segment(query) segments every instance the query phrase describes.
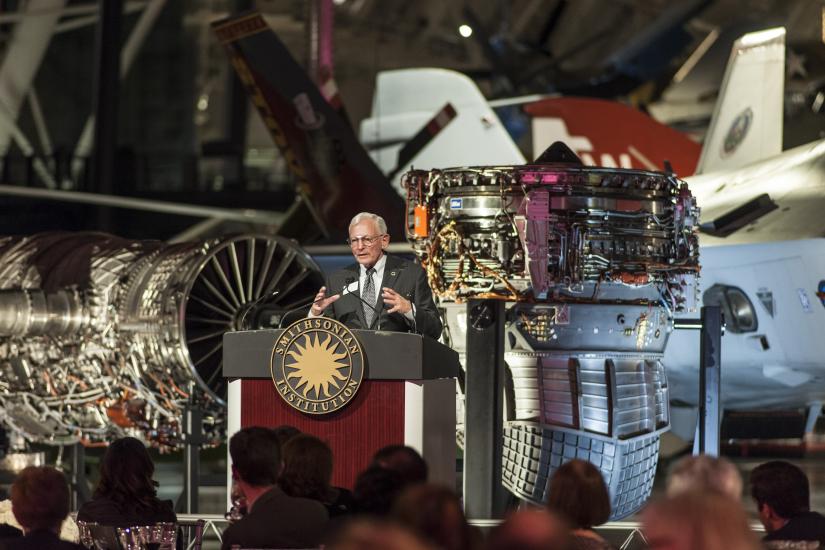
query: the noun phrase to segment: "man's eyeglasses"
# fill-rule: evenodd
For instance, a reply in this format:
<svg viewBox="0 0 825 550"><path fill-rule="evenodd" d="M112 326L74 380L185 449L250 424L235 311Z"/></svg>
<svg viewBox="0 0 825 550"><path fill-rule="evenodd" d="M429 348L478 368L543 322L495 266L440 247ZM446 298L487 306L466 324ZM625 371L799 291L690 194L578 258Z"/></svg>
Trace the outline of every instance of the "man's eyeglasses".
<svg viewBox="0 0 825 550"><path fill-rule="evenodd" d="M358 246L360 242L366 246L370 246L381 239L385 234L379 234L381 235L355 237L347 239L346 242L352 247Z"/></svg>

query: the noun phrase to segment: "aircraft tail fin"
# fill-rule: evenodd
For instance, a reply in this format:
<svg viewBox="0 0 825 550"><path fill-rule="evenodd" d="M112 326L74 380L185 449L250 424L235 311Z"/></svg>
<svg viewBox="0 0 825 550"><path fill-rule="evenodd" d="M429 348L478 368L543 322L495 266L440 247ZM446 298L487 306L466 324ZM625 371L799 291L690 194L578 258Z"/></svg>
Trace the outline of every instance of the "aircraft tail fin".
<svg viewBox="0 0 825 550"><path fill-rule="evenodd" d="M654 120L642 112L618 102L591 98L561 97L545 99L526 105L523 110L532 117L534 158L554 142L562 141L576 153L585 165L664 171L666 160L681 178L694 172L701 147L685 135Z"/></svg>
<svg viewBox="0 0 825 550"><path fill-rule="evenodd" d="M418 68L379 72L374 96L371 117L362 121L360 128L361 139L385 174L392 172L402 160L407 162L403 169L408 168L410 162L421 169L484 164L523 164L525 159L499 119L471 79L460 73L443 69ZM410 160L399 155L403 147L448 102L452 105L456 113L455 118L445 127ZM400 186L400 174L396 170L392 183L399 192L403 192Z"/></svg>
<svg viewBox="0 0 825 550"><path fill-rule="evenodd" d="M747 34L735 42L727 66L722 86L705 140L697 171L702 173L739 168L757 161L779 154L782 149L785 60L785 29L781 27Z"/></svg>
<svg viewBox="0 0 825 550"><path fill-rule="evenodd" d="M358 141L353 131L323 96L316 85L292 57L288 50L266 23L260 13L250 12L213 24L214 32L228 53L232 64L251 97L274 141L285 157L290 170L297 180L298 193L327 237L344 239L350 218L359 211L372 211L384 216L391 234L403 235L405 227L403 199L388 186L388 181ZM306 219L293 227L307 229Z"/></svg>

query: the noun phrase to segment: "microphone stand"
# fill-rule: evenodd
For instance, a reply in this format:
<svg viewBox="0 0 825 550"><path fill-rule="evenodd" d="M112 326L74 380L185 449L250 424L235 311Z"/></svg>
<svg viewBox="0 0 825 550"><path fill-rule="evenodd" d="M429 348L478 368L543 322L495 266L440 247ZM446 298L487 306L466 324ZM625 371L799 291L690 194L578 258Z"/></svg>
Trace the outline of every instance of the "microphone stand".
<svg viewBox="0 0 825 550"><path fill-rule="evenodd" d="M263 301L272 298L276 296L280 293L280 290L275 290L268 293L266 293L251 302L247 307L240 319L238 325L238 330L247 330L250 328L245 325L245 320L250 311L251 311L259 304Z"/></svg>

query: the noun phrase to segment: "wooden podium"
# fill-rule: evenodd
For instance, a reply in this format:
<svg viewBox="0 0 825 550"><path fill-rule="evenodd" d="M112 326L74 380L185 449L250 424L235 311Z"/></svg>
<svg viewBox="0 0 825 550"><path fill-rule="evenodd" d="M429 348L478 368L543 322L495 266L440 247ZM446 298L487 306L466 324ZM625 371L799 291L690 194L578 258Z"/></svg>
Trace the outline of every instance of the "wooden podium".
<svg viewBox="0 0 825 550"><path fill-rule="evenodd" d="M431 480L453 487L455 483L455 379L460 369L457 352L438 342L416 334L359 330L352 331L360 342L366 360L363 381L354 399L339 411L326 415L313 415L300 412L283 401L276 389L271 377L270 368L273 347L283 329L270 329L225 333L223 343L223 376L229 379L227 440L241 428L255 425L271 427L287 424L320 438L329 444L334 454L333 485L352 488L357 475L368 465L375 451L389 444L405 444L417 449L428 462Z"/></svg>

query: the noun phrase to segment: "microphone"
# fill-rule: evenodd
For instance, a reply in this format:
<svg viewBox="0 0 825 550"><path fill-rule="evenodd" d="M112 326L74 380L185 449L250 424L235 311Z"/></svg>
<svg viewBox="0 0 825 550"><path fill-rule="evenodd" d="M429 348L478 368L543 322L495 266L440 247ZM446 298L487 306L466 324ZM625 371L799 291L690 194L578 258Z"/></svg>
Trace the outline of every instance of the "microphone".
<svg viewBox="0 0 825 550"><path fill-rule="evenodd" d="M360 296L360 292L348 292L348 294L352 295L358 299L361 303L369 307L373 311L377 318L377 330L381 331L381 313L384 308L376 308L375 305L371 304L365 300ZM343 295L343 291L347 289L351 284L357 281L357 279L353 277L349 277L349 278L345 280L344 286L342 290L342 297ZM371 327L367 327L368 329ZM383 300L382 305L383 307Z"/></svg>
<svg viewBox="0 0 825 550"><path fill-rule="evenodd" d="M264 294L259 297L251 302L249 304L240 319L238 324L239 330L248 330L248 328L245 324L245 320L250 311L251 311L260 303L264 300L271 298L279 294L281 290L274 290Z"/></svg>
<svg viewBox="0 0 825 550"><path fill-rule="evenodd" d="M289 317L293 313L309 306L310 307L317 303L329 298L329 296L325 296L313 301L304 303L289 309L282 315L279 324L279 328L283 328L283 321Z"/></svg>

